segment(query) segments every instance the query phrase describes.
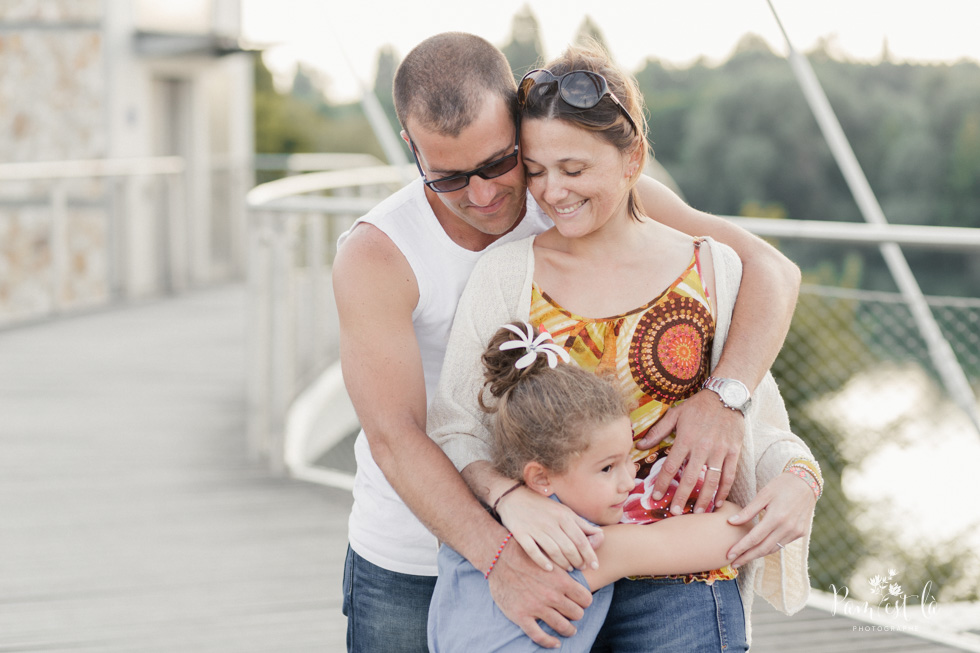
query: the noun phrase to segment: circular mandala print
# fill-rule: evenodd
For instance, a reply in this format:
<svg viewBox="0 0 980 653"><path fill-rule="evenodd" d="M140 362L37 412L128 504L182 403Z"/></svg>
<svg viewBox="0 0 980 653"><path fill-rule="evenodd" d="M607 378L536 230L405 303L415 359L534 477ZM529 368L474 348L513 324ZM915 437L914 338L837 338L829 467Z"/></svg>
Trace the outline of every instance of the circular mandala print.
<svg viewBox="0 0 980 653"><path fill-rule="evenodd" d="M697 390L702 373L706 371L713 328L711 317L703 305L693 299L682 297L674 297L642 315L636 327L630 344L629 361L632 376L637 385L647 394L663 402L673 402L690 396Z"/></svg>

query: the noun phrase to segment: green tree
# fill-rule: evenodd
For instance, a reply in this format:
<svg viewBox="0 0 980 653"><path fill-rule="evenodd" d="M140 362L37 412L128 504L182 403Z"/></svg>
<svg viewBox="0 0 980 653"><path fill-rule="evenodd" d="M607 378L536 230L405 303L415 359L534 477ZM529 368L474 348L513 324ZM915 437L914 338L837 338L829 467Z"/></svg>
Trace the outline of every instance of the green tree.
<svg viewBox="0 0 980 653"><path fill-rule="evenodd" d="M710 212L731 215L740 213L747 202L782 203L790 217L812 219L857 219L856 209L791 73L782 60L771 56L745 68L737 57L717 70L709 86L699 89L684 120L684 141L678 153L680 160L670 165L664 161L692 203ZM729 76L728 66L737 71Z"/></svg>
<svg viewBox="0 0 980 653"><path fill-rule="evenodd" d="M675 172L680 169L683 147L686 141L688 120L699 97L700 73L707 69L694 67L680 69L668 66L656 59L647 59L643 67L635 74L647 109L650 141L657 160L669 170Z"/></svg>
<svg viewBox="0 0 980 653"><path fill-rule="evenodd" d="M323 72L300 63L297 67L292 84L290 96L309 105L318 111L324 112L327 104L326 100L329 84L329 79Z"/></svg>
<svg viewBox="0 0 980 653"><path fill-rule="evenodd" d="M543 48L541 44L539 23L528 5L524 5L514 16L512 23L512 31L510 41L500 49L506 57L517 80L530 70L541 65L543 61Z"/></svg>
<svg viewBox="0 0 980 653"><path fill-rule="evenodd" d="M374 85L374 93L385 112L390 125L396 134L400 132L401 128L396 115L393 98L393 86L394 78L399 62L392 45L385 45L379 51L377 57L376 75Z"/></svg>
<svg viewBox="0 0 980 653"><path fill-rule="evenodd" d="M583 20L578 29L575 37L574 42L578 44L586 44L590 42L594 42L601 46L606 52L610 52L605 38L599 27L589 15L586 15Z"/></svg>
<svg viewBox="0 0 980 653"><path fill-rule="evenodd" d="M325 77L307 68L298 68L289 92L281 94L274 86L272 76L261 56L254 56L254 70L255 90L254 99L255 141L257 153L288 154L302 152L363 152L381 156L382 152L358 104L334 105L328 103L325 93Z"/></svg>
<svg viewBox="0 0 980 653"><path fill-rule="evenodd" d="M964 116L950 155L951 159L949 185L954 197L956 212L961 219L957 222L963 226L980 227L980 104Z"/></svg>
<svg viewBox="0 0 980 653"><path fill-rule="evenodd" d="M750 69L754 66L760 65L768 67L777 58L767 41L763 37L749 32L741 37L725 65L729 75L741 71Z"/></svg>

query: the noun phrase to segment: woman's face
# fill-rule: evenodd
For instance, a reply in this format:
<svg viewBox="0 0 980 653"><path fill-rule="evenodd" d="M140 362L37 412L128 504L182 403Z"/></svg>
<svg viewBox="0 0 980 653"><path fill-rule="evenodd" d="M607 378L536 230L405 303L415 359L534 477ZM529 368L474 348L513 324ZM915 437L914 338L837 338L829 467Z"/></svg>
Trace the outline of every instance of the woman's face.
<svg viewBox="0 0 980 653"><path fill-rule="evenodd" d="M629 191L634 183L631 173L637 165L632 159L594 133L562 120L543 118L539 119L525 119L522 123L521 142L528 187L537 202L555 223L559 233L568 238L579 238L598 231L613 219L627 219L627 203Z"/></svg>
<svg viewBox="0 0 980 653"><path fill-rule="evenodd" d="M629 418L625 416L592 426L588 449L576 456L562 474L551 476L551 487L561 502L583 517L599 525L617 524L622 517L624 504L635 485L636 466L630 458L633 442L633 432Z"/></svg>

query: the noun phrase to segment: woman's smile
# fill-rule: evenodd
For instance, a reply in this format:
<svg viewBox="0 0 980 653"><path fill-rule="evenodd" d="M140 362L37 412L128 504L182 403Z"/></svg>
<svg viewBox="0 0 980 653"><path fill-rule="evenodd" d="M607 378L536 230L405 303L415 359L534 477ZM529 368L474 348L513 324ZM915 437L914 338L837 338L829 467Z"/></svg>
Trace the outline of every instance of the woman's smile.
<svg viewBox="0 0 980 653"><path fill-rule="evenodd" d="M566 207L554 207L555 212L561 215L566 215L572 213L585 204L587 200L582 200L570 206Z"/></svg>

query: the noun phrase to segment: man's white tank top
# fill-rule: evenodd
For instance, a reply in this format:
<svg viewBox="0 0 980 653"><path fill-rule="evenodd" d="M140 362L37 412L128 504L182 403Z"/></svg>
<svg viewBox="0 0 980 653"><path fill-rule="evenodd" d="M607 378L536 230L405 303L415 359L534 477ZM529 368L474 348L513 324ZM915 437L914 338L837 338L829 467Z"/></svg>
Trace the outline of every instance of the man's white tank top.
<svg viewBox="0 0 980 653"><path fill-rule="evenodd" d="M419 299L411 317L422 360L427 401L431 402L437 389L449 335L458 301L475 264L483 253L501 244L532 236L550 227L552 223L528 193L526 215L517 227L484 250L476 252L461 248L445 233L427 201L422 180L418 179L389 197L356 222L337 242L340 248L349 233L361 223L371 224L387 235L404 255L413 270L418 285ZM437 574L437 540L421 523L401 500L371 456L369 444L362 429L355 442L356 471L353 491L354 503L349 522L349 542L356 553L377 566L400 573L433 576Z"/></svg>

